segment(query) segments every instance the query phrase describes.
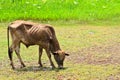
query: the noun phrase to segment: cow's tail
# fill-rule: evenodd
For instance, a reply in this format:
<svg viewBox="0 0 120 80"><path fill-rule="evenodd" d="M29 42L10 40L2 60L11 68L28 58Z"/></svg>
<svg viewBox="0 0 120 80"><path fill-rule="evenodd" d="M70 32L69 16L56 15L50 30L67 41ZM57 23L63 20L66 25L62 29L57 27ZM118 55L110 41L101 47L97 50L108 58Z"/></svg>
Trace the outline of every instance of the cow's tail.
<svg viewBox="0 0 120 80"><path fill-rule="evenodd" d="M9 51L9 26L7 29L7 35L8 47L8 51ZM9 53L9 52L8 52L8 53Z"/></svg>
<svg viewBox="0 0 120 80"><path fill-rule="evenodd" d="M7 35L8 47L8 55L11 60L11 54L10 50L9 46L10 48L9 44L10 40L9 42L9 27L8 25L7 31Z"/></svg>

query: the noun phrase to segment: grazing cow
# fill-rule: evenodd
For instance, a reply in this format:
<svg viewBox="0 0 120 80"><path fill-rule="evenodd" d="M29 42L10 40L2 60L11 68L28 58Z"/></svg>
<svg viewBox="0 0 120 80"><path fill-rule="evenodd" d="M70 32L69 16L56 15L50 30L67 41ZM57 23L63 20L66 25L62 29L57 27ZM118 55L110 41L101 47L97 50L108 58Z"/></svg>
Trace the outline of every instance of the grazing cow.
<svg viewBox="0 0 120 80"><path fill-rule="evenodd" d="M59 68L63 68L63 62L65 58L65 55L69 56L67 55L70 55L61 50L60 45L59 47L59 43L56 37L54 29L52 26L44 24L39 24L27 21L20 20L16 20L18 21L15 21L8 25L8 29L7 33L8 37L8 54L10 59L11 65L13 69L15 68L13 63L12 56L13 51L15 51L17 56L20 61L21 65L21 67L25 67L25 64L24 64L20 55L20 43L22 43L27 47L31 46L32 45L38 45L39 47L39 59L38 64L39 62L40 67L42 67L41 58L42 52L44 48L50 61L50 63L52 67L52 68L56 68L55 67L52 61L50 51L54 56L56 63L57 61L58 67ZM9 48L9 32L10 30L12 40L12 44Z"/></svg>

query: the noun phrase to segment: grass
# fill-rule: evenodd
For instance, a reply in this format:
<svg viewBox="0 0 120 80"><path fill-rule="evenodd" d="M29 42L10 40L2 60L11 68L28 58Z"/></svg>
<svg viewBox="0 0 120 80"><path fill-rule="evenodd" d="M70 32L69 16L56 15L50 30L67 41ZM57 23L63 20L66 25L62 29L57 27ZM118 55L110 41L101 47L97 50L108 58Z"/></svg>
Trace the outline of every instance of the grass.
<svg viewBox="0 0 120 80"><path fill-rule="evenodd" d="M120 29L119 24L120 26L119 20L120 22L120 1L118 0L1 0L0 3L0 58L0 80L119 80L120 78L120 53L119 55L120 49L120 35L119 33ZM23 59L23 60L27 67L23 68L24 69L19 68L20 65L18 60L14 52L13 58L14 56L14 62L17 69L16 70L12 70L10 65L8 64L10 63L8 58L7 49L7 35L6 31L8 23L9 22L17 19L32 20L36 22L52 24L54 27L56 31L57 37L60 43L62 49L63 49L71 55L67 58L66 56L65 64L64 62L65 69L60 70L56 68L56 69L52 70L49 66L49 61L45 52L44 52L42 56L43 68L38 68L37 59L38 61L38 48L37 46L33 46L28 49L23 45L21 45L21 55ZM53 60L54 62L56 66L57 66L54 59Z"/></svg>
<svg viewBox="0 0 120 80"><path fill-rule="evenodd" d="M6 32L7 24L9 23L0 23L0 34L1 32L0 39L0 80L15 80L13 79L22 80L107 80L111 79L115 80L120 79L120 59L119 55L120 41L120 36L119 32L120 30L119 26L98 26L84 25L71 23L67 23L61 24L61 22L49 22L49 23L53 25L56 31L57 37L60 43L62 49L63 49L69 53L70 55L68 58L67 56L64 64L65 68L66 69L61 70L57 69L52 70L49 66L49 61L45 52L43 53L42 60L44 68L38 68L37 59L38 61L38 48L37 46L33 46L27 49L26 48L26 47L22 45L21 48L21 55L27 67L26 67L22 69L19 68L20 65L16 56L14 52L14 62L17 69L15 70L11 70L11 66L9 65L9 61L7 53L7 45ZM55 65L57 66L55 62L54 60ZM46 23L48 23L47 22L43 22Z"/></svg>
<svg viewBox="0 0 120 80"><path fill-rule="evenodd" d="M15 79L22 80L20 79L25 80L33 80L31 79L36 80L64 80L62 79L69 80L67 79L74 80L89 80L98 79L105 80L105 76L106 78L109 77L111 75L117 75L116 73L118 72L119 68L114 66L100 66L84 65L78 65L76 66L76 65L69 68L69 69L57 71L58 70L47 70L31 71L27 70L29 71L17 71L7 70L7 71L6 73L6 69L1 70L1 74L2 73L4 74L0 75L2 80L4 79L5 80L13 80Z"/></svg>
<svg viewBox="0 0 120 80"><path fill-rule="evenodd" d="M112 22L119 23L120 17L120 1L118 0L58 0L60 1L56 0L28 0L15 0L12 2L13 0L1 0L0 5L0 21L9 21L18 19L31 20L65 20L77 20L85 22L87 21L90 22L101 21L101 20L106 22L106 21L110 23Z"/></svg>

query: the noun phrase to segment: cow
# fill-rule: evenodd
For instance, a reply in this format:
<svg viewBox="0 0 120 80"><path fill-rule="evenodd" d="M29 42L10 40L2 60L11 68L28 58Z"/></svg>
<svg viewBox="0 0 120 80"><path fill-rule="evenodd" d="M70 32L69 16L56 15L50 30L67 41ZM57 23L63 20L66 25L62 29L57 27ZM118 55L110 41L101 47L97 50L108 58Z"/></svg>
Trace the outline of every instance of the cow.
<svg viewBox="0 0 120 80"><path fill-rule="evenodd" d="M12 67L12 69L15 69L13 62L12 55L14 50L21 64L21 67L25 67L25 65L20 55L20 44L22 43L28 48L30 46L34 45L38 45L39 47L39 58L38 63L41 68L43 66L41 60L41 56L44 48L46 52L49 59L50 63L53 69L54 67L55 69L55 66L51 58L51 52L54 56L54 58L57 63L58 67L59 68L63 68L63 64L65 57L65 56L69 56L70 55L65 52L66 51L61 50L59 43L56 36L54 28L50 25L46 24L41 24L28 21L21 20L17 20L9 24L7 29L8 45L8 55L10 60L10 64ZM11 46L9 46L9 33L11 34L12 42Z"/></svg>

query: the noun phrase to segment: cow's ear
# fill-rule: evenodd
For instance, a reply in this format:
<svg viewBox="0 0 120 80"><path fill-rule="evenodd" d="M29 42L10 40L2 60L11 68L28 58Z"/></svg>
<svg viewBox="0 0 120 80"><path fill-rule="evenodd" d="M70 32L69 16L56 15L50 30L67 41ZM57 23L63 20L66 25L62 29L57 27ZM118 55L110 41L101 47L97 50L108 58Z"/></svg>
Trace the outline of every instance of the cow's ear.
<svg viewBox="0 0 120 80"><path fill-rule="evenodd" d="M53 55L58 55L58 52L53 52Z"/></svg>
<svg viewBox="0 0 120 80"><path fill-rule="evenodd" d="M67 56L69 56L69 54L67 53L64 54Z"/></svg>

